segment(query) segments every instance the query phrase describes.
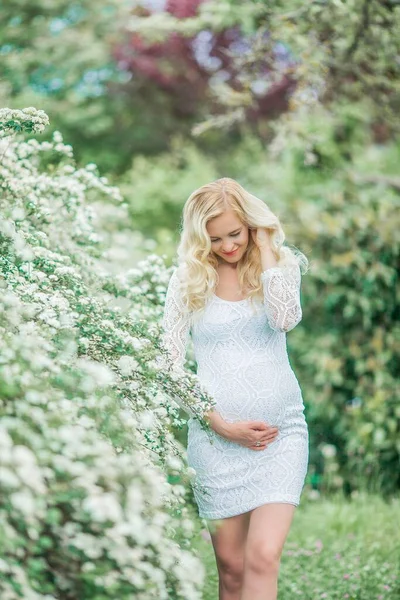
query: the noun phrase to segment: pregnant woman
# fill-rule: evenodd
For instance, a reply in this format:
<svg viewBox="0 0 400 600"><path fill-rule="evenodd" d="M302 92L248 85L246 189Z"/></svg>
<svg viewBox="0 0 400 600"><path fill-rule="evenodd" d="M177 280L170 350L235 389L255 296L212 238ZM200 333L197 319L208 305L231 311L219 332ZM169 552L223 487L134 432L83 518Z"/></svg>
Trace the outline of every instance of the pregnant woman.
<svg viewBox="0 0 400 600"><path fill-rule="evenodd" d="M187 462L196 472L193 488L200 516L208 521L219 574L219 600L276 600L281 553L303 488L308 465L309 440L301 389L289 362L285 335L301 321L300 289L301 275L307 268L307 258L300 252L283 245L285 237L279 221L265 203L245 190L235 180L224 178L203 186L191 194L183 209L183 224L178 252L178 264L169 281L164 310L162 341L169 357L178 368L183 368L189 333L192 337L197 367L198 386L208 392L216 405L202 415L212 430L207 431L189 409Z"/></svg>

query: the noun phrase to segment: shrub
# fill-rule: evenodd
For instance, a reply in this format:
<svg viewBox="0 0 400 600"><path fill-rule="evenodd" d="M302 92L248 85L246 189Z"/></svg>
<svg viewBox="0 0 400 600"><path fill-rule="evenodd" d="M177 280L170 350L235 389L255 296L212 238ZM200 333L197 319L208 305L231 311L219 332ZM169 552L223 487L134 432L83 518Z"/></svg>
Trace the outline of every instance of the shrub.
<svg viewBox="0 0 400 600"><path fill-rule="evenodd" d="M181 425L176 404L167 397L169 388L191 400L190 376L182 377L185 387L160 368L159 331L157 323L169 274L160 258L144 262L121 277L104 270L102 259L111 255L100 226L102 209L112 205L121 222L127 215L118 190L98 175L95 165L76 168L71 149L56 131L51 142L6 137L0 141L2 160L0 171L2 190L0 236L1 255L0 354L0 453L2 465L0 476L0 587L2 600L27 599L154 598L199 599L203 573L202 565L190 550L192 515L184 505L185 487L170 483L178 474L184 483L190 476L183 459L182 448L170 431L171 424ZM15 133L31 128L22 112L14 111ZM44 117L30 108L30 121L44 123ZM0 112L0 121L10 122L8 109ZM119 295L127 304L124 310L117 305Z"/></svg>

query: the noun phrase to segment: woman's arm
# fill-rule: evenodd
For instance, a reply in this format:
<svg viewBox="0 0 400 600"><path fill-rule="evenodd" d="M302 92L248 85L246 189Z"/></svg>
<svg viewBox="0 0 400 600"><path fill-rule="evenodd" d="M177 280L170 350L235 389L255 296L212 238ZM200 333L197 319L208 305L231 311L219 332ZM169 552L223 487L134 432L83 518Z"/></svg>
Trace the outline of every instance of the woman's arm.
<svg viewBox="0 0 400 600"><path fill-rule="evenodd" d="M168 362L173 374L175 374L179 377L186 375L190 376L190 379L195 381L195 392L192 403L185 402L179 397L173 394L173 398L177 403L190 417L203 419L204 415L210 408L205 401L198 398L207 394L206 390L202 387L200 382L195 374L185 371L184 366L187 346L190 328L190 316L182 301L179 285L179 280L175 270L170 279L167 290L162 321L162 328L161 343L166 352Z"/></svg>
<svg viewBox="0 0 400 600"><path fill-rule="evenodd" d="M300 295L301 275L300 268L297 264L283 267L279 267L271 248L269 235L264 229L259 229L252 235L260 250L260 255L262 267L261 279L263 288L264 299L264 303L269 325L273 330L281 332L287 332L294 328L301 321L302 313Z"/></svg>
<svg viewBox="0 0 400 600"><path fill-rule="evenodd" d="M293 329L301 320L302 316L302 312L300 300L300 291L301 275L299 265L285 267L271 267L261 273L261 277L264 295L264 303L269 325L273 330L281 332L287 332Z"/></svg>

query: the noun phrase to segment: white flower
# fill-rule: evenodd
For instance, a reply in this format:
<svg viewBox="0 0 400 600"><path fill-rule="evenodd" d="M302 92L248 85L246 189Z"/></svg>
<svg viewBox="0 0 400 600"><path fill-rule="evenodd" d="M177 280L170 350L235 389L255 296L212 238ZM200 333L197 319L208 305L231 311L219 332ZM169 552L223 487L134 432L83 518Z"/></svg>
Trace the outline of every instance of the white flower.
<svg viewBox="0 0 400 600"><path fill-rule="evenodd" d="M25 446L18 445L14 447L13 455L16 473L20 478L23 483L39 493L45 493L46 490L40 469L37 464L35 456L30 449Z"/></svg>
<svg viewBox="0 0 400 600"><path fill-rule="evenodd" d="M87 373L91 377L93 382L95 382L97 388L98 387L108 386L115 382L115 375L113 371L105 365L105 364L90 360L89 359L79 358L76 362L77 366ZM91 384L88 380L87 384L89 389L92 389Z"/></svg>
<svg viewBox="0 0 400 600"><path fill-rule="evenodd" d="M20 487L20 482L18 478L16 476L11 470L4 467L4 464L0 470L0 481L2 486L11 488L16 488Z"/></svg>
<svg viewBox="0 0 400 600"><path fill-rule="evenodd" d="M13 221L9 221L3 218L0 222L0 232L5 236L10 237L14 237L15 233L15 225Z"/></svg>
<svg viewBox="0 0 400 600"><path fill-rule="evenodd" d="M122 375L127 376L131 375L134 371L138 368L139 364L133 357L126 355L122 356L121 356L117 363L117 365Z"/></svg>
<svg viewBox="0 0 400 600"><path fill-rule="evenodd" d="M19 220L23 220L25 217L25 212L22 207L17 207L13 209L11 214L12 218L14 221Z"/></svg>
<svg viewBox="0 0 400 600"><path fill-rule="evenodd" d="M155 426L156 422L156 418L153 412L149 411L143 411L138 414L138 419L143 428L147 429L151 429Z"/></svg>
<svg viewBox="0 0 400 600"><path fill-rule="evenodd" d="M142 349L146 344L146 341L138 338L132 337L131 340L132 345L134 349L134 350L138 351Z"/></svg>
<svg viewBox="0 0 400 600"><path fill-rule="evenodd" d="M34 499L32 495L29 491L25 490L23 491L16 492L10 495L12 506L20 511L29 518L36 514L36 507Z"/></svg>
<svg viewBox="0 0 400 600"><path fill-rule="evenodd" d="M319 491L320 490L312 489L308 492L308 495L307 495L310 500L317 500L319 499L321 495Z"/></svg>
<svg viewBox="0 0 400 600"><path fill-rule="evenodd" d="M330 444L323 444L321 448L321 451L324 457L327 458L331 458L335 456L336 454L336 448L334 445Z"/></svg>
<svg viewBox="0 0 400 600"><path fill-rule="evenodd" d="M174 470L181 470L183 465L182 466L182 461L175 456L168 456L167 459L167 463L170 468Z"/></svg>
<svg viewBox="0 0 400 600"><path fill-rule="evenodd" d="M85 555L92 559L99 559L103 552L103 549L97 538L92 535L80 532L70 539L70 541L75 547L84 551Z"/></svg>
<svg viewBox="0 0 400 600"><path fill-rule="evenodd" d="M122 509L116 497L110 493L105 493L101 495L93 495L88 497L83 501L82 505L85 510L89 511L94 519L101 522L103 521L110 520L116 522L120 521L122 518Z"/></svg>
<svg viewBox="0 0 400 600"><path fill-rule="evenodd" d="M62 143L63 141L63 139L62 134L58 131L54 131L53 134L53 141L56 143Z"/></svg>

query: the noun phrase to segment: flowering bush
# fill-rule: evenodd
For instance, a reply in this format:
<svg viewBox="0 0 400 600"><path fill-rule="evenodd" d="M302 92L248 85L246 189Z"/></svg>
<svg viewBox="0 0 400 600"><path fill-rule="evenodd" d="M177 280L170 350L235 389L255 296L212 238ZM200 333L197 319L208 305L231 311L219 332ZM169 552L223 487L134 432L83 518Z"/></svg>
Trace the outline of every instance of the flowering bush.
<svg viewBox="0 0 400 600"><path fill-rule="evenodd" d="M113 275L103 267L105 257L110 262L113 248L107 248L101 226L103 206L106 213L112 204L115 219L125 220L127 211L118 191L97 173L95 165L76 168L71 147L65 144L57 131L50 142L24 141L16 137L0 140L1 165L0 284L2 289L0 309L0 457L0 587L2 600L119 598L199 599L204 569L189 547L194 524L185 503L185 487L169 483L177 473L183 483L191 477L183 458L183 450L170 431L170 426L183 424L172 398L209 405L206 394L195 397L190 372L178 379L161 353L159 319L169 273L160 258L153 256L125 274ZM41 111L6 111L0 113L4 131L38 131L48 121ZM124 309L117 301L124 300Z"/></svg>
<svg viewBox="0 0 400 600"><path fill-rule="evenodd" d="M3 109L0 109L0 132L2 137L25 131L26 132L41 133L49 123L48 115L43 111L30 107L20 110L12 110L7 108Z"/></svg>

